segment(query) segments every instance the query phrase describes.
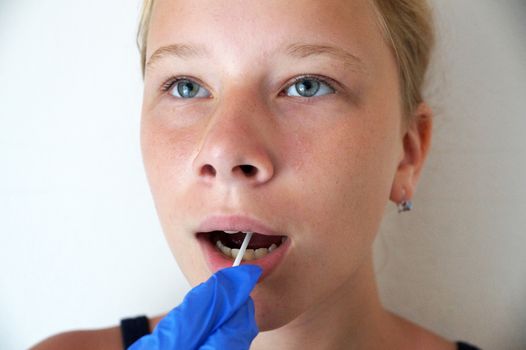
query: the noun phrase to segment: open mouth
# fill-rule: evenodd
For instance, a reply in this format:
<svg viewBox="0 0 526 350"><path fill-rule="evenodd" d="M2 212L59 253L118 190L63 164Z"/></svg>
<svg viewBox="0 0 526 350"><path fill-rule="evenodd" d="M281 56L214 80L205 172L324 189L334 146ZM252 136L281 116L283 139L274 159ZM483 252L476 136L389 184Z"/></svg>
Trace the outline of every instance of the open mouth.
<svg viewBox="0 0 526 350"><path fill-rule="evenodd" d="M216 250L220 252L227 258L234 260L237 256L242 243L246 235L244 232L226 231L212 231L210 232L201 232L197 234L207 237L205 238L214 246ZM280 246L287 240L287 236L275 235L265 235L254 232L241 261L250 261L263 258L270 254Z"/></svg>

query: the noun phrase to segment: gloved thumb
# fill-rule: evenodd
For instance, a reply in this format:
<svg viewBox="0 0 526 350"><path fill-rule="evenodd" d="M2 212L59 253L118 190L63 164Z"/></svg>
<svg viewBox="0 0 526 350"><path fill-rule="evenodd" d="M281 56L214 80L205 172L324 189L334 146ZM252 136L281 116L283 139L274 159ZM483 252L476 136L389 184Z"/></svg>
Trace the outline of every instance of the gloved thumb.
<svg viewBox="0 0 526 350"><path fill-rule="evenodd" d="M255 317L254 304L250 296L246 303L241 306L233 315L233 316L215 331L206 341L204 345L199 348L199 350L215 350L219 349L238 350L248 350L253 340L257 335L259 331L255 321Z"/></svg>

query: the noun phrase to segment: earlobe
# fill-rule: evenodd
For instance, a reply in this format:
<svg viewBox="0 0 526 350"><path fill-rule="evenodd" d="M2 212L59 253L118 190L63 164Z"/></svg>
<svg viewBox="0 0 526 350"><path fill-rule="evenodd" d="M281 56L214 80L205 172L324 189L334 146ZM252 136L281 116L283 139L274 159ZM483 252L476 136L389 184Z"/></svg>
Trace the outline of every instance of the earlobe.
<svg viewBox="0 0 526 350"><path fill-rule="evenodd" d="M413 197L417 186L422 169L430 148L432 131L432 111L426 103L422 101L416 109L406 129L406 131L402 137L403 153L402 159L398 164L391 191L390 197L393 202L398 203L409 200Z"/></svg>

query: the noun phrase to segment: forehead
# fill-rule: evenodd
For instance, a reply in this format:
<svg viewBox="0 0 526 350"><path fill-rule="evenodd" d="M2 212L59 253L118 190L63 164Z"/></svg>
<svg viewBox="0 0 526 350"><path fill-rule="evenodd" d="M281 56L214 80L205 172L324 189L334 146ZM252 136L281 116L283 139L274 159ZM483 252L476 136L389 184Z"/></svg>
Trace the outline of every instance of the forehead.
<svg viewBox="0 0 526 350"><path fill-rule="evenodd" d="M160 47L182 42L199 44L206 47L215 56L251 56L259 58L269 55L279 47L284 48L295 42L311 42L322 43L339 47L359 57L369 52L381 50L384 43L371 2L367 0L273 0L257 1L235 0L197 0L189 1L167 0L157 0L154 5L149 32L147 58Z"/></svg>

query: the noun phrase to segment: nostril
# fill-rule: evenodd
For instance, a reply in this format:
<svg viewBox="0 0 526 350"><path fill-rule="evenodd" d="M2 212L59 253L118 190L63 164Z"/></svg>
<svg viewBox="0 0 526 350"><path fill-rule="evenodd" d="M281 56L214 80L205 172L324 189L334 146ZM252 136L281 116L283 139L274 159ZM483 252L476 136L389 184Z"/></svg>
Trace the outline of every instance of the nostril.
<svg viewBox="0 0 526 350"><path fill-rule="evenodd" d="M251 165L239 165L240 169L242 170L244 174L248 176L252 176L256 174L257 172L257 168Z"/></svg>
<svg viewBox="0 0 526 350"><path fill-rule="evenodd" d="M216 171L213 166L207 164L203 166L201 170L201 175L208 175L212 176L212 177L216 175Z"/></svg>

